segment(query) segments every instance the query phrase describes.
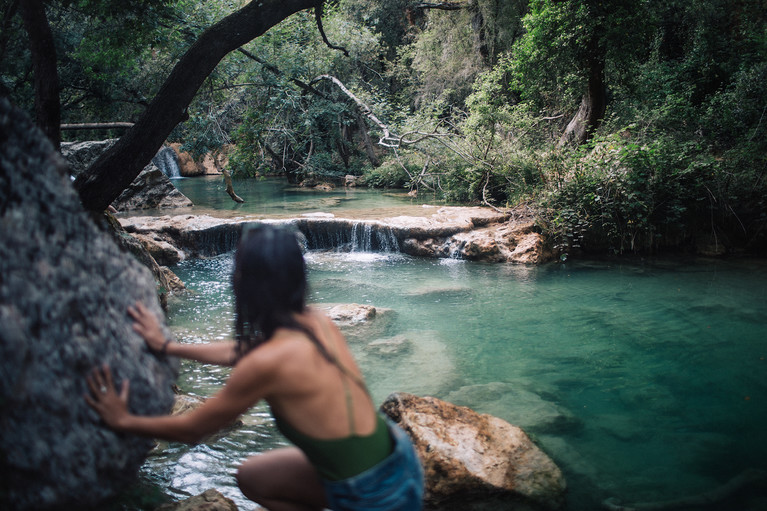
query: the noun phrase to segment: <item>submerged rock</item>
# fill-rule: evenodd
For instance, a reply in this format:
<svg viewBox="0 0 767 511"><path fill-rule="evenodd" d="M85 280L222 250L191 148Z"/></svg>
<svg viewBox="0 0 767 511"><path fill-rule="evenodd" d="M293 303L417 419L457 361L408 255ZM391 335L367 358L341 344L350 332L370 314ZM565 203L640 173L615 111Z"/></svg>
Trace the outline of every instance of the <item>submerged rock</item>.
<svg viewBox="0 0 767 511"><path fill-rule="evenodd" d="M110 236L97 228L82 206L71 184L68 166L40 131L28 119L5 100L0 100L0 423L3 431L0 437L0 494L4 508L18 510L75 509L94 508L132 482L152 445L151 440L116 433L105 427L84 400L86 377L92 368L108 362L118 385L126 378L131 380L130 407L135 413L149 415L167 413L173 402L171 384L175 372L169 361L153 355L134 331L125 308L139 299L157 314L161 314L151 273L132 256L121 250Z"/></svg>
<svg viewBox="0 0 767 511"><path fill-rule="evenodd" d="M391 309L359 304L320 304L313 304L313 306L325 312L335 323L341 329L350 345L367 344L372 339L379 338L393 319L394 313Z"/></svg>
<svg viewBox="0 0 767 511"><path fill-rule="evenodd" d="M537 434L561 434L565 432L570 433L580 430L583 426L573 413L531 391L527 390L521 386L504 382L491 382L486 384L463 386L447 394L444 398L448 401L457 405L467 406L512 422L530 432Z"/></svg>
<svg viewBox="0 0 767 511"><path fill-rule="evenodd" d="M523 430L496 417L477 413L468 408L459 406L431 397L420 397L405 393L397 393L389 396L380 409L401 426L412 438L418 454L424 465L426 484L425 502L427 506L445 511L471 509L556 510L563 508L566 485L561 471L547 455L537 448Z"/></svg>
<svg viewBox="0 0 767 511"><path fill-rule="evenodd" d="M405 335L398 335L396 336L382 339L378 339L367 344L366 349L369 353L386 358L399 356L413 352L413 341Z"/></svg>
<svg viewBox="0 0 767 511"><path fill-rule="evenodd" d="M340 326L348 326L372 320L376 317L376 309L374 306L358 304L327 304L317 306L324 309L326 313L334 322Z"/></svg>

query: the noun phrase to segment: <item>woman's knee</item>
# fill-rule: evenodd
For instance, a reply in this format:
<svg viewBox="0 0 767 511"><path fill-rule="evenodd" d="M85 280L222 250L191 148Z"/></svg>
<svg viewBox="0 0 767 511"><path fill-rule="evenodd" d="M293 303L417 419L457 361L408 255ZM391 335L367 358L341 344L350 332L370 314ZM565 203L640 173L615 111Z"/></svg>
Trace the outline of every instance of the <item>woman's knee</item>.
<svg viewBox="0 0 767 511"><path fill-rule="evenodd" d="M236 480L240 489L245 496L250 499L256 501L261 491L258 483L263 480L259 477L257 464L253 458L249 458L242 463L238 468L236 474Z"/></svg>
<svg viewBox="0 0 767 511"><path fill-rule="evenodd" d="M237 483L244 495L255 502L261 503L275 499L285 499L292 500L297 498L296 490L300 490L301 495L311 501L323 498L324 494L315 473L302 453L295 448L286 448L273 451L248 458L239 467L236 474Z"/></svg>

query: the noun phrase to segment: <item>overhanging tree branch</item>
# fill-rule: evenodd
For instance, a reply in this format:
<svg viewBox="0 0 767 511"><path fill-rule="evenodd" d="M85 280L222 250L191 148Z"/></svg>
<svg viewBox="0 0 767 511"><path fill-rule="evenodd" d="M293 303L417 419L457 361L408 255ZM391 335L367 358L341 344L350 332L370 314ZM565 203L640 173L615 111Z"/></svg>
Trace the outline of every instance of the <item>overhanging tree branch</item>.
<svg viewBox="0 0 767 511"><path fill-rule="evenodd" d="M331 44L325 34L323 27L322 21L322 17L324 1L322 1L315 9L315 18L318 30L320 33L322 38L325 43L329 48L342 51L346 57L349 57L349 52L345 48Z"/></svg>
<svg viewBox="0 0 767 511"><path fill-rule="evenodd" d="M278 68L262 59L254 54L243 48L238 48L237 51L252 60L262 65L266 69L278 76L283 76L283 72ZM294 77L289 78L290 81L306 92L316 95L321 98L326 99L325 95L320 91L308 84Z"/></svg>
<svg viewBox="0 0 767 511"><path fill-rule="evenodd" d="M335 84L348 97L357 105L361 114L369 119L380 128L383 134L379 142L380 146L395 147L393 144L399 145L399 138L391 135L389 128L373 114L372 110L361 100L355 95L336 77L329 75L321 75L311 81L313 83L322 80L328 80Z"/></svg>
<svg viewBox="0 0 767 511"><path fill-rule="evenodd" d="M204 31L178 62L138 122L108 151L104 153L87 169L79 175L74 184L86 209L103 210L130 184L156 153L172 130L184 117L185 111L203 82L224 56L262 34L287 17L299 11L316 7L321 4L321 0L254 0Z"/></svg>

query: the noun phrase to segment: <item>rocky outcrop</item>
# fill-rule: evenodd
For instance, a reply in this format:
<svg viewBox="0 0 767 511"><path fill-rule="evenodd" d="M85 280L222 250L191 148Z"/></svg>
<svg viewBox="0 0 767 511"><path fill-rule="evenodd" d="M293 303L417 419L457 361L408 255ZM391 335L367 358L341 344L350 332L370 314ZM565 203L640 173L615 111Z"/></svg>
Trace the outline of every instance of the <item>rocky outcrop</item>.
<svg viewBox="0 0 767 511"><path fill-rule="evenodd" d="M307 249L332 249L389 252L402 252L415 256L441 258L453 258L492 262L512 262L538 264L552 260L553 255L531 217L497 212L486 208L472 207L448 207L444 208L424 208L424 216L402 216L372 220L336 218L331 215L309 215L287 220L260 220L255 217L219 218L203 215L183 215L156 217L135 217L119 219L128 232L150 236L173 245L188 257L217 255L234 249L243 225L256 221L289 224L302 233Z"/></svg>
<svg viewBox="0 0 767 511"><path fill-rule="evenodd" d="M131 184L111 205L118 211L140 210L144 209L190 207L192 203L189 199L176 189L165 174L153 163L149 163ZM69 164L69 170L72 176L76 176L86 168L103 152L110 148L117 141L113 139L102 141L70 142L61 144L61 152Z"/></svg>
<svg viewBox="0 0 767 511"><path fill-rule="evenodd" d="M203 175L221 175L220 169L228 167L229 158L229 154L235 146L231 145L224 146L216 153L217 161L214 161L214 155L210 153L206 153L200 161L196 161L191 153L181 149L182 144L178 143L172 143L168 145L176 152L180 175L183 177L191 177Z"/></svg>
<svg viewBox="0 0 767 511"><path fill-rule="evenodd" d="M538 449L521 429L493 416L476 413L472 410L430 397L418 397L411 394L398 393L390 395L381 406L381 410L401 426L411 437L424 466L426 483L425 503L427 507L443 510L487 510L506 509L518 511L555 510L563 508L566 485L561 471L548 456Z"/></svg>
<svg viewBox="0 0 767 511"><path fill-rule="evenodd" d="M6 101L0 99L0 429L0 492L4 508L18 510L75 509L94 508L132 482L152 445L151 440L115 433L104 426L82 398L86 390L86 376L93 367L108 362L118 383L127 378L131 381L130 407L135 413L153 415L167 413L173 402L171 386L175 371L169 362L150 353L141 338L133 331L126 307L140 299L156 313L161 314L152 278L148 270L119 248L111 237L97 228L82 206L71 184L67 164L29 120Z"/></svg>
<svg viewBox="0 0 767 511"><path fill-rule="evenodd" d="M199 495L171 504L165 504L157 508L155 511L237 511L238 509L235 503L214 489L210 489Z"/></svg>
<svg viewBox="0 0 767 511"><path fill-rule="evenodd" d="M69 171L73 177L77 176L85 169L93 163L98 156L110 148L116 143L117 139L109 139L99 141L65 142L61 142L61 153L69 164Z"/></svg>
<svg viewBox="0 0 767 511"><path fill-rule="evenodd" d="M111 237L121 249L131 254L143 265L150 270L154 278L156 291L163 309L167 308L167 299L169 294L177 294L186 290L182 281L165 265L174 263L173 255L168 253L169 248L158 244L153 241L141 240L140 237L128 234L110 212L104 212L103 217L96 217L97 223L107 235ZM159 257L163 265L159 264L155 256Z"/></svg>
<svg viewBox="0 0 767 511"><path fill-rule="evenodd" d="M413 237L406 240L403 245L402 251L416 256L454 258L487 262L512 262L530 264L540 264L553 260L554 254L536 225L535 219L529 215L518 216L513 215L507 220L445 236L434 236L422 238Z"/></svg>
<svg viewBox="0 0 767 511"><path fill-rule="evenodd" d="M168 146L173 149L176 153L180 176L187 177L199 176L205 173L203 168L197 164L191 154L188 152L181 150L181 143L173 143Z"/></svg>
<svg viewBox="0 0 767 511"><path fill-rule="evenodd" d="M118 211L128 211L146 209L167 209L185 207L190 207L194 204L177 189L173 185L165 174L155 165L155 164L149 163L134 180L118 197L111 205Z"/></svg>

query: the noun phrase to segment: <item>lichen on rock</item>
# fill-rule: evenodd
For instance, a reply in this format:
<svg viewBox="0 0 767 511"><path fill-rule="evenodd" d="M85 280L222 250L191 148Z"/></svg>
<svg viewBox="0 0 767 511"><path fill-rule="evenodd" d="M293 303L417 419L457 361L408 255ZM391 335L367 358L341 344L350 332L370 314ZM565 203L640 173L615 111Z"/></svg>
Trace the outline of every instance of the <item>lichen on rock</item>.
<svg viewBox="0 0 767 511"><path fill-rule="evenodd" d="M148 270L116 245L115 241L93 223L72 187L67 164L29 119L6 100L0 100L0 428L0 497L5 508L21 511L96 507L132 482L152 445L151 440L113 432L104 426L85 402L86 376L95 366L109 363L118 385L127 377L131 382L130 407L135 413L149 415L166 413L173 404L171 384L176 372L172 363L149 352L141 338L134 331L126 307L140 299L156 313L161 314L153 280Z"/></svg>

